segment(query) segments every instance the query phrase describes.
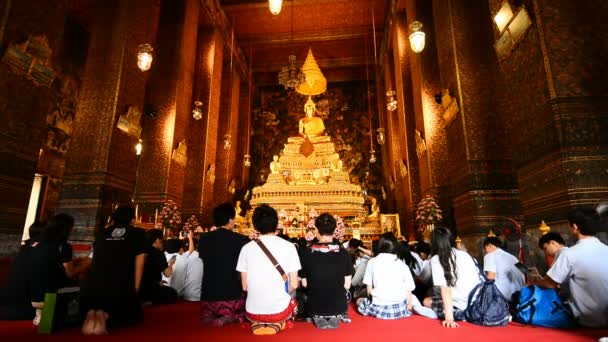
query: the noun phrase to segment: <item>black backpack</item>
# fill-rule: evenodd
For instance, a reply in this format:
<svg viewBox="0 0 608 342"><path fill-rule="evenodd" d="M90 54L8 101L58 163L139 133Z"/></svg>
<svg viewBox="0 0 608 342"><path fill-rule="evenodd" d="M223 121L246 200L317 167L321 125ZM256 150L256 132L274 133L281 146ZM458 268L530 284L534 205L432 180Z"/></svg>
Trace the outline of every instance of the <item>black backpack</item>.
<svg viewBox="0 0 608 342"><path fill-rule="evenodd" d="M493 280L488 280L474 258L474 261L478 268L480 276L483 281L472 290L469 295L467 307L465 314L467 321L477 325L492 327L499 326L506 326L509 321L509 304L495 284Z"/></svg>

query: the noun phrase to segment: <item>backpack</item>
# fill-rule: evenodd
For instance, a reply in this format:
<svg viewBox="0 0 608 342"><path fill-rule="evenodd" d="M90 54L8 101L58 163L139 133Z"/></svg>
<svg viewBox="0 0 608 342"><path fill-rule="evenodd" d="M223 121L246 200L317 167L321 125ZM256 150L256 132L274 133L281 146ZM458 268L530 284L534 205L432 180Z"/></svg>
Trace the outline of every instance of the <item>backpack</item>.
<svg viewBox="0 0 608 342"><path fill-rule="evenodd" d="M514 294L516 307L515 311L514 320L520 323L553 328L570 328L576 325L571 309L566 305L563 302L555 289L544 289L534 285L524 287L518 292Z"/></svg>
<svg viewBox="0 0 608 342"><path fill-rule="evenodd" d="M507 301L495 284L493 280L487 280L477 285L471 292L469 296L467 308L465 312L466 320L471 323L478 325L491 327L500 326L506 326L509 321L509 307Z"/></svg>
<svg viewBox="0 0 608 342"><path fill-rule="evenodd" d="M500 326L506 326L509 321L509 304L495 284L493 280L488 279L480 268L475 259L473 259L478 268L480 276L483 281L472 290L469 295L467 307L465 314L466 320L471 323L478 325L491 327Z"/></svg>

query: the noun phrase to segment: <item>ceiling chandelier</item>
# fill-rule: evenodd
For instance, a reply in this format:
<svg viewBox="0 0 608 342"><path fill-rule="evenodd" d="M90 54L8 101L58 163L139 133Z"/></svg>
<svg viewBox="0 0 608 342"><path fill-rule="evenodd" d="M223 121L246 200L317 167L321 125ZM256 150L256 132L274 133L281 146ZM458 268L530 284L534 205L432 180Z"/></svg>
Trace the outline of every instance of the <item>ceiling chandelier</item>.
<svg viewBox="0 0 608 342"><path fill-rule="evenodd" d="M278 78L279 84L284 86L285 89L294 89L301 83L305 81L305 77L303 73L297 68L296 63L296 56L290 54L288 58L289 62L288 66L283 67L279 73Z"/></svg>
<svg viewBox="0 0 608 342"><path fill-rule="evenodd" d="M305 76L296 65L296 57L293 53L288 56L288 65L282 68L278 75L278 80L280 85L283 85L286 90L291 89L295 89L300 84L306 80ZM292 0L291 13L291 41L293 44L294 24L294 11L293 2Z"/></svg>

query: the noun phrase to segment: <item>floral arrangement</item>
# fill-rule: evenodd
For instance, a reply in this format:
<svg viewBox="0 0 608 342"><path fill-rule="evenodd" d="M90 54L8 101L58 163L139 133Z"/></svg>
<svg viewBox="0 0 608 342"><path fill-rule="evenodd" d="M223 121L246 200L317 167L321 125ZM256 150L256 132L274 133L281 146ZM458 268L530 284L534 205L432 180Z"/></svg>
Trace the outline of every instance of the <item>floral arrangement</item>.
<svg viewBox="0 0 608 342"><path fill-rule="evenodd" d="M442 212L435 200L433 196L427 195L419 202L416 212L416 221L420 224L432 224L442 220Z"/></svg>
<svg viewBox="0 0 608 342"><path fill-rule="evenodd" d="M308 214L307 228L316 228L315 223L315 222L316 219L319 215L315 209L314 208L310 210Z"/></svg>
<svg viewBox="0 0 608 342"><path fill-rule="evenodd" d="M176 203L172 200L166 200L162 205L162 209L158 216L158 219L156 225L160 227L164 228L174 234L178 232L180 227L182 224L181 213Z"/></svg>
<svg viewBox="0 0 608 342"><path fill-rule="evenodd" d="M336 221L336 228L334 232L333 237L339 240L340 241L342 241L344 236L345 230L345 225L341 217L337 215L333 215L333 216Z"/></svg>
<svg viewBox="0 0 608 342"><path fill-rule="evenodd" d="M202 231L202 227L201 227L199 222L195 215L192 215L186 222L183 227L183 230L187 232L191 231L196 232L198 230Z"/></svg>

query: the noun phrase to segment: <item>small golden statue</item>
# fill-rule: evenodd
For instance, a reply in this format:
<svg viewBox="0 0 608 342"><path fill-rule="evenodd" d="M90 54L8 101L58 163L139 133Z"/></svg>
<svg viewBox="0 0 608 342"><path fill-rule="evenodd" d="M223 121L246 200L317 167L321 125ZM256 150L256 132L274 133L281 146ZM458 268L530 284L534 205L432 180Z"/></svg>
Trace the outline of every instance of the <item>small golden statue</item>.
<svg viewBox="0 0 608 342"><path fill-rule="evenodd" d="M370 209L371 213L366 217L369 218L378 218L380 213L380 209L378 203L377 204L377 199L371 196L370 196L372 204L371 205Z"/></svg>
<svg viewBox="0 0 608 342"><path fill-rule="evenodd" d="M310 96L304 107L304 110L306 114L306 117L299 120L299 134L303 136L313 137L320 136L324 132L325 128L323 121L320 117L314 116L316 110L316 106Z"/></svg>
<svg viewBox="0 0 608 342"><path fill-rule="evenodd" d="M246 223L246 221L247 221L245 217L241 215L242 210L241 205L241 201L236 201L235 208L235 221L238 223ZM246 212L245 215L246 217Z"/></svg>
<svg viewBox="0 0 608 342"><path fill-rule="evenodd" d="M270 169L272 174L278 174L280 173L281 165L279 161L279 157L277 155L273 155L273 160L270 164Z"/></svg>

